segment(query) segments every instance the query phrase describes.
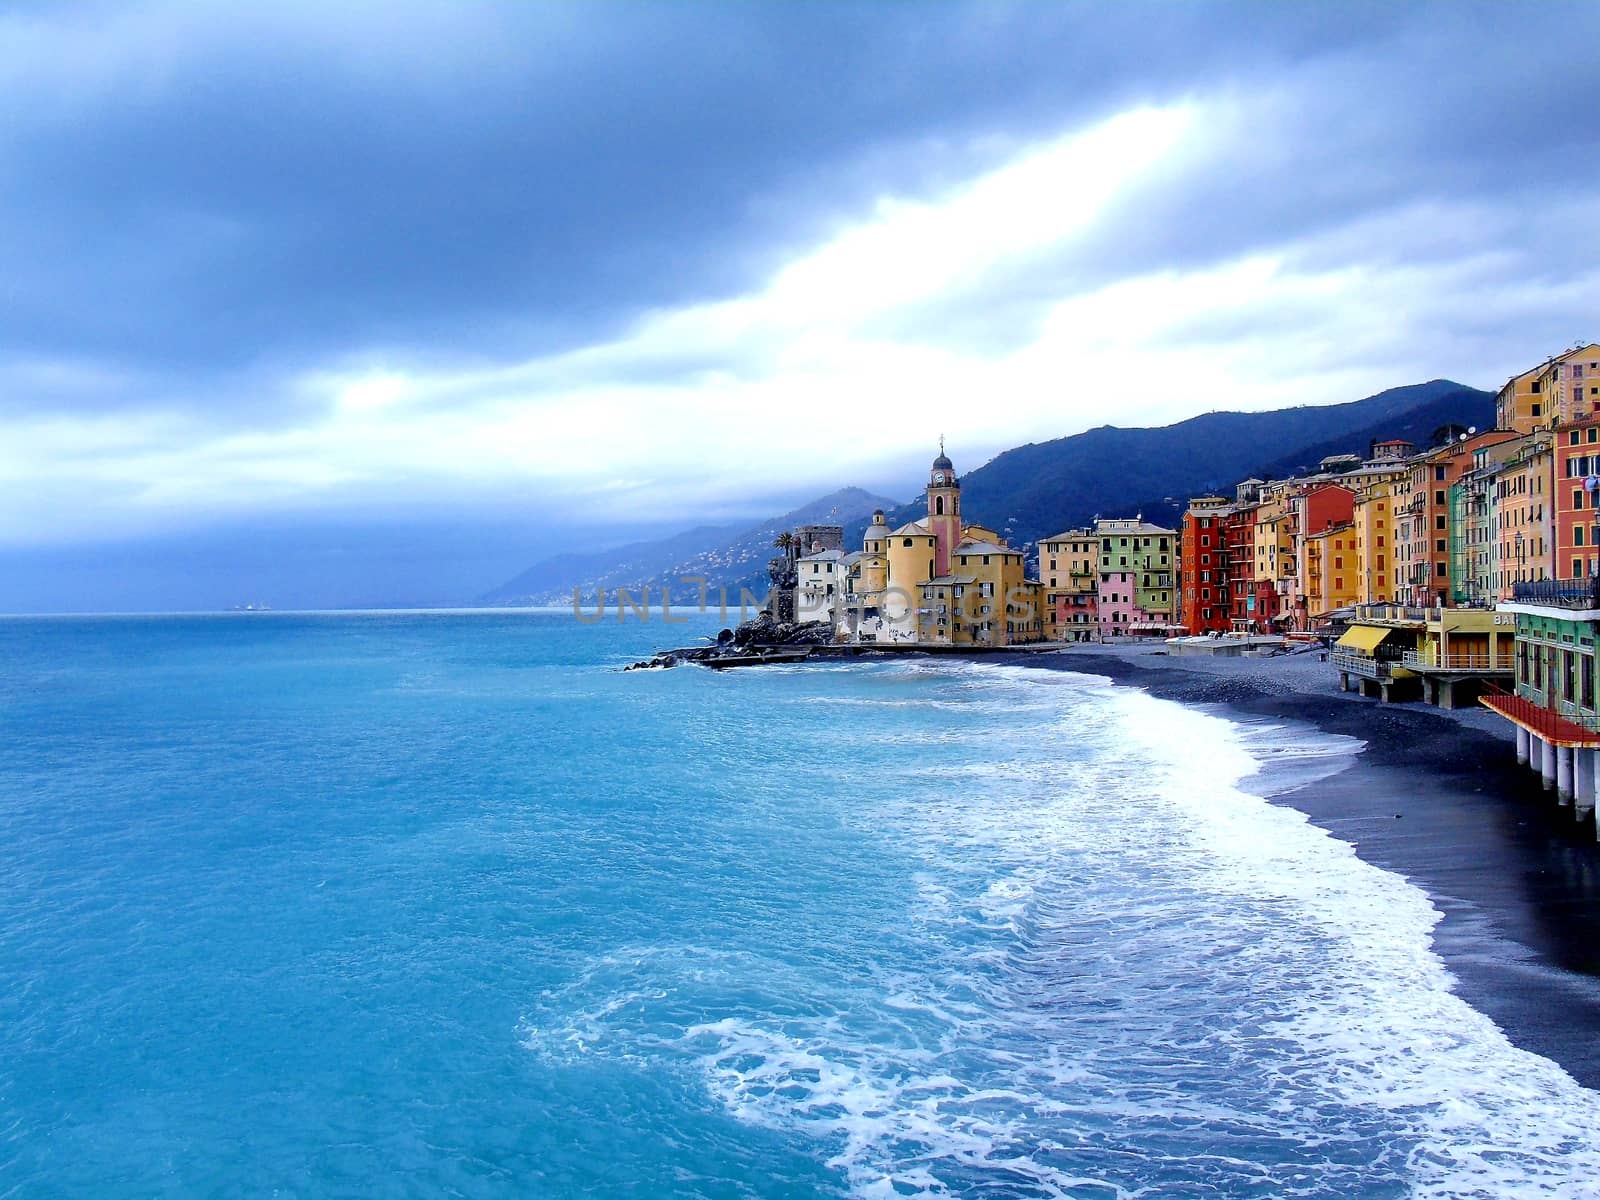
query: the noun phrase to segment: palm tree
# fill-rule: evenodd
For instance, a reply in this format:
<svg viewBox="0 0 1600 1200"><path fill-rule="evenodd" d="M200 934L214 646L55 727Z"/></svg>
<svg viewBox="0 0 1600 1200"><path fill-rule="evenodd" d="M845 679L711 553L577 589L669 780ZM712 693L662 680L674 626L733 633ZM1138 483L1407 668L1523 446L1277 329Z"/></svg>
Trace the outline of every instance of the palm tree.
<svg viewBox="0 0 1600 1200"><path fill-rule="evenodd" d="M794 543L794 535L788 531L784 531L775 538L773 545L778 548L786 551L792 547Z"/></svg>

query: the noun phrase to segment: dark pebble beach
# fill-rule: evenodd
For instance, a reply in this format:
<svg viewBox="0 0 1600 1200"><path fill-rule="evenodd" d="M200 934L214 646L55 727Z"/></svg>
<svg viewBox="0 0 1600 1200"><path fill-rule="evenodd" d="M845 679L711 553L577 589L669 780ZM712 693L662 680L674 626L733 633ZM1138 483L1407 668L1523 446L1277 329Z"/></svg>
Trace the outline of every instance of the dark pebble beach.
<svg viewBox="0 0 1600 1200"><path fill-rule="evenodd" d="M1245 721L1300 722L1366 743L1348 769L1272 799L1303 812L1316 824L1352 845L1364 860L1405 877L1425 890L1444 916L1434 931L1435 945L1468 1002L1495 1021L1516 1045L1555 1060L1585 1087L1600 1088L1600 851L1593 822L1580 823L1543 788L1536 773L1516 764L1511 728L1485 709L1448 713L1418 703L1388 704L1340 693L1335 672L1315 654L1259 659L1176 657L1146 645L1109 648L1086 646L1051 654L1016 655L1017 666L1093 673L1180 703L1224 707L1228 716Z"/></svg>

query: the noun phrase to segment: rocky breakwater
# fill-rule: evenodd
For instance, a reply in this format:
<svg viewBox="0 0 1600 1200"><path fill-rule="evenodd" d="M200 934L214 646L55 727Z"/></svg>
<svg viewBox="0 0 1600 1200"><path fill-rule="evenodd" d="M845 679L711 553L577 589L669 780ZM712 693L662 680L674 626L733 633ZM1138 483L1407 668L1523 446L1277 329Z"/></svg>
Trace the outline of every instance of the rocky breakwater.
<svg viewBox="0 0 1600 1200"><path fill-rule="evenodd" d="M776 620L766 612L732 629L723 629L715 641L704 645L663 651L650 659L630 664L625 670L664 668L690 663L712 666L754 665L764 662L792 661L804 657L809 648L830 644L833 639L833 629L829 622L786 622Z"/></svg>

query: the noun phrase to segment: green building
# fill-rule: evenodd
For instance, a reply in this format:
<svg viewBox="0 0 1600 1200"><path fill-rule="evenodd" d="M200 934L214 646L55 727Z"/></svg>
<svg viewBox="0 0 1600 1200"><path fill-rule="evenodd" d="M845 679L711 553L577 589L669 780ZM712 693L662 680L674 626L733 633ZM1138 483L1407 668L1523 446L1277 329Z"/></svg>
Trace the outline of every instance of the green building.
<svg viewBox="0 0 1600 1200"><path fill-rule="evenodd" d="M1594 814L1600 750L1600 711L1596 691L1596 644L1600 629L1600 578L1549 580L1515 584L1512 600L1497 605L1495 618L1515 621L1515 694L1486 695L1480 702L1515 726L1518 761L1539 770L1547 789L1555 791L1563 805L1571 805L1580 821Z"/></svg>

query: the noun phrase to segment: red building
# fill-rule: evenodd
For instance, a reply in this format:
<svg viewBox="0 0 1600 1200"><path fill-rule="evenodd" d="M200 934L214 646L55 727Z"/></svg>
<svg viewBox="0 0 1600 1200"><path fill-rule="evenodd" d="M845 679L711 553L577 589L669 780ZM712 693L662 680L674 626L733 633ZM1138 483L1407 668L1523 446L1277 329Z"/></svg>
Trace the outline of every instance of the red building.
<svg viewBox="0 0 1600 1200"><path fill-rule="evenodd" d="M1180 540L1180 559L1182 594L1180 622L1192 635L1214 631L1225 632L1230 628L1230 601L1227 582L1229 557L1225 521L1231 505L1221 497L1201 497L1193 500L1183 519Z"/></svg>
<svg viewBox="0 0 1600 1200"><path fill-rule="evenodd" d="M1230 629L1250 629L1257 624L1255 577L1255 530L1258 505L1252 502L1235 505L1222 521L1225 547Z"/></svg>

